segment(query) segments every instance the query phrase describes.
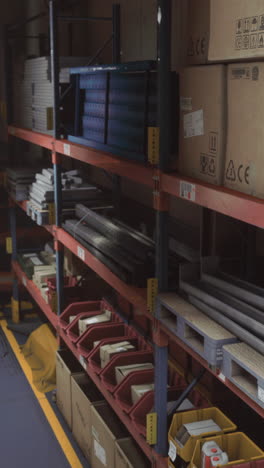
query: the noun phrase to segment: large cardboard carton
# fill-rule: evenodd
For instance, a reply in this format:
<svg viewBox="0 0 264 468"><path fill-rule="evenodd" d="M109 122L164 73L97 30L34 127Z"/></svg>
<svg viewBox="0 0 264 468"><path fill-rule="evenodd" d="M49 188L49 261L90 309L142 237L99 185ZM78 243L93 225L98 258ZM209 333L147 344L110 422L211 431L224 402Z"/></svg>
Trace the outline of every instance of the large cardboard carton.
<svg viewBox="0 0 264 468"><path fill-rule="evenodd" d="M91 407L96 406L104 400L102 395L87 375L72 375L71 379L72 397L72 429L73 435L79 446L88 460L90 459L91 455L92 440L91 431L92 424L91 419Z"/></svg>
<svg viewBox="0 0 264 468"><path fill-rule="evenodd" d="M228 133L226 163L224 184L228 187L260 198L264 198L264 180L263 176L264 160L264 129L263 125L264 119L264 108L263 104L264 96L264 62L254 63L233 64L228 67Z"/></svg>
<svg viewBox="0 0 264 468"><path fill-rule="evenodd" d="M262 0L190 0L189 17L188 62L192 63L200 64L208 62L218 62L262 58L264 57L264 6Z"/></svg>
<svg viewBox="0 0 264 468"><path fill-rule="evenodd" d="M134 441L130 438L120 440L116 441L115 446L115 468L150 468L151 464L149 461L140 450Z"/></svg>
<svg viewBox="0 0 264 468"><path fill-rule="evenodd" d="M127 431L111 408L106 404L96 405L98 406L91 408L92 420L92 451L91 464L93 468L98 468L115 467L115 441L128 437Z"/></svg>
<svg viewBox="0 0 264 468"><path fill-rule="evenodd" d="M226 75L226 66L222 65L209 65L207 66L193 67L185 68L180 75L180 134L179 157L179 172L184 175L202 180L209 183L218 185L223 183L224 161L226 145L226 109L227 97L226 86L227 82Z"/></svg>
<svg viewBox="0 0 264 468"><path fill-rule="evenodd" d="M69 350L59 350L56 354L56 372L57 394L57 405L59 409L63 415L69 427L72 428L72 403L71 376L76 374L79 376L84 375L82 367L73 355Z"/></svg>
<svg viewBox="0 0 264 468"><path fill-rule="evenodd" d="M210 0L189 0L187 30L187 60L189 64L204 64L208 62L208 54L210 31Z"/></svg>

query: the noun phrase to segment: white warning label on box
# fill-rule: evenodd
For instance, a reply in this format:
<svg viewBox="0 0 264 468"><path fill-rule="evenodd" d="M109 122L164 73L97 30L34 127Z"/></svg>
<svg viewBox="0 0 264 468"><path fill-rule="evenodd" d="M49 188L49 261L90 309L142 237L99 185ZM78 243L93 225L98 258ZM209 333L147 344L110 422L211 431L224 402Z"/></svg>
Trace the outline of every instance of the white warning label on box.
<svg viewBox="0 0 264 468"><path fill-rule="evenodd" d="M199 110L194 112L184 115L184 138L191 138L196 136L200 136L204 135L204 115L203 110Z"/></svg>
<svg viewBox="0 0 264 468"><path fill-rule="evenodd" d="M172 441L170 441L169 448L169 450L168 455L170 459L174 462L176 460L177 454L177 449L175 445Z"/></svg>
<svg viewBox="0 0 264 468"><path fill-rule="evenodd" d="M106 459L106 453L104 448L95 440L94 441L94 451L95 455L104 466L107 466Z"/></svg>
<svg viewBox="0 0 264 468"><path fill-rule="evenodd" d="M180 184L180 197L187 200L195 202L196 198L196 185L183 181L181 181Z"/></svg>
<svg viewBox="0 0 264 468"><path fill-rule="evenodd" d="M191 112L193 110L192 103L192 98L190 97L180 97L180 105L181 111Z"/></svg>

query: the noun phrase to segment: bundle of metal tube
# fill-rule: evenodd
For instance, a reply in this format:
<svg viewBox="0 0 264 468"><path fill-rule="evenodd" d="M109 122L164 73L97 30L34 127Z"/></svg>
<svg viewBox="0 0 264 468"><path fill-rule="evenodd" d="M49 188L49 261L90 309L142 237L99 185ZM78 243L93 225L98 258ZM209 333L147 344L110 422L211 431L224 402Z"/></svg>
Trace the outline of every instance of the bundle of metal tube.
<svg viewBox="0 0 264 468"><path fill-rule="evenodd" d="M236 335L240 339L264 355L264 306L263 302L264 291L260 288L244 281L239 280L228 275L222 274L218 276L210 274L202 274L201 280L193 281L181 281L180 286L183 291L188 294L190 302L201 310L214 320Z"/></svg>
<svg viewBox="0 0 264 468"><path fill-rule="evenodd" d="M138 286L145 287L147 278L152 277L154 273L154 245L151 239L121 223L103 216L81 204L77 204L75 212L77 219L70 219L65 222L64 228L83 243L91 253L103 262L113 272L126 282L134 284Z"/></svg>

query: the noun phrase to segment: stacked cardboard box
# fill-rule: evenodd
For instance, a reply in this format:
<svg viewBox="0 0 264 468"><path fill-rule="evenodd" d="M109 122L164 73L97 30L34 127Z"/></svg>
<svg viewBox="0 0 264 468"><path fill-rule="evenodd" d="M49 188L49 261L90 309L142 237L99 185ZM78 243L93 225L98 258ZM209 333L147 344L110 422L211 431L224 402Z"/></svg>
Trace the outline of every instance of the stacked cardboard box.
<svg viewBox="0 0 264 468"><path fill-rule="evenodd" d="M179 169L182 174L216 184L223 184L227 187L264 199L264 185L262 179L264 133L262 127L264 115L264 107L262 103L264 75L264 23L263 4L257 0L248 1L212 0L190 0L188 30L188 45L187 50L188 64L201 66L184 69L180 80L181 112Z"/></svg>

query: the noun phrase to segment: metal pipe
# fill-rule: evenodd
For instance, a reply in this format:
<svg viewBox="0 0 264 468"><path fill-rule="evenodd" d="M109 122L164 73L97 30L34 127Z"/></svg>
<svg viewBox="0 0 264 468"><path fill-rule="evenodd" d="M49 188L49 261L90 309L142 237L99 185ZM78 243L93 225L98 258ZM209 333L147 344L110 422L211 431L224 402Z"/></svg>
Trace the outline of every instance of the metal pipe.
<svg viewBox="0 0 264 468"><path fill-rule="evenodd" d="M195 285L184 282L181 282L181 287L186 293L191 295L202 301L211 307L221 312L232 320L238 323L242 326L249 330L253 333L263 338L264 338L264 325L249 316L245 315L238 310L215 297Z"/></svg>
<svg viewBox="0 0 264 468"><path fill-rule="evenodd" d="M157 24L158 50L157 54L158 66L158 125L160 129L159 161L158 165L160 170L164 171L168 170L168 166L170 153L170 114L171 84L171 8L172 10L171 0L158 0L157 5ZM168 347L160 348L155 344L155 389L154 406L158 421L156 450L159 455L167 456L167 405ZM169 251L168 247L169 243L168 228L169 215L167 211L162 211L156 210L156 277L158 281L159 292L168 291L168 255ZM160 357L161 352L166 357L166 361ZM155 315L157 314L157 310L155 310Z"/></svg>
<svg viewBox="0 0 264 468"><path fill-rule="evenodd" d="M60 97L60 101L61 103L73 88L73 84L71 82L64 92Z"/></svg>
<svg viewBox="0 0 264 468"><path fill-rule="evenodd" d="M160 129L160 147L159 170L166 171L168 170L171 145L171 117L170 113L171 99L171 7L171 0L158 0L158 54L157 58L158 66L158 125Z"/></svg>
<svg viewBox="0 0 264 468"><path fill-rule="evenodd" d="M120 52L121 48L120 41L120 4L113 4L112 11L112 38L113 36L112 45L112 60L114 64L119 64L121 60ZM121 177L117 175L113 175L113 202L115 209L115 216L120 218L121 212L121 204L122 184ZM108 84L107 101L109 98L109 79ZM106 133L108 127L108 123L106 123ZM106 117L108 121L108 114ZM107 139L107 133L106 137Z"/></svg>
<svg viewBox="0 0 264 468"><path fill-rule="evenodd" d="M112 41L113 40L113 36L111 33L111 37L105 41L101 48L99 48L95 54L89 61L86 65L87 66L93 65L92 64L104 50Z"/></svg>
<svg viewBox="0 0 264 468"><path fill-rule="evenodd" d="M260 310L264 310L264 302L263 297L258 297L255 293L231 283L229 283L215 276L206 273L202 273L201 278L206 282L226 292L231 295L239 298L244 300L245 302L250 304L260 309Z"/></svg>
<svg viewBox="0 0 264 468"><path fill-rule="evenodd" d="M120 31L120 5L118 4L114 4L112 8L112 24L113 44L113 63L118 64L120 63L121 59L120 53L121 51L121 47L120 40L121 42Z"/></svg>
<svg viewBox="0 0 264 468"><path fill-rule="evenodd" d="M238 310L245 315L263 324L264 324L264 312L232 296L231 296L224 292L210 285L205 283L201 283L203 289L220 300L221 301Z"/></svg>
<svg viewBox="0 0 264 468"><path fill-rule="evenodd" d="M112 21L112 17L81 17L69 16L65 16L59 15L58 18L59 20L67 22L81 22L98 21L102 21L110 22Z"/></svg>
<svg viewBox="0 0 264 468"><path fill-rule="evenodd" d="M198 376L193 379L193 380L183 392L176 402L175 401L175 405L173 406L168 414L168 418L169 417L178 410L178 409L194 388L197 385L204 375L206 371L206 369L202 369Z"/></svg>
<svg viewBox="0 0 264 468"><path fill-rule="evenodd" d="M46 11L33 16L22 22L18 24L12 25L11 24L8 28L9 31L14 31L22 28L28 24L32 22L42 18L48 16L48 12Z"/></svg>
<svg viewBox="0 0 264 468"><path fill-rule="evenodd" d="M59 70L57 32L57 19L56 0L49 0L49 9L50 15L49 19L50 29L50 49L51 73L53 88L53 112L54 130L53 134L55 139L60 139L60 133L59 110L60 103L59 96ZM62 314L64 302L64 259L63 250L57 246L56 253L56 269L57 303L57 311L58 315ZM62 223L62 194L61 171L61 167L56 157L56 152L52 156L56 159L53 163L54 173L54 196L55 204L56 224L59 228Z"/></svg>
<svg viewBox="0 0 264 468"><path fill-rule="evenodd" d="M264 355L264 342L246 330L242 327L212 308L193 296L189 296L189 302L201 310L207 315L235 335L244 342L255 349L259 352Z"/></svg>
<svg viewBox="0 0 264 468"><path fill-rule="evenodd" d="M18 35L16 36L9 36L9 39L13 40L18 39L22 39L20 38L27 39L38 39L39 41L40 37L41 36L25 35ZM42 38L48 40L48 36L42 36Z"/></svg>

